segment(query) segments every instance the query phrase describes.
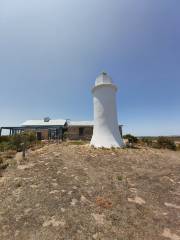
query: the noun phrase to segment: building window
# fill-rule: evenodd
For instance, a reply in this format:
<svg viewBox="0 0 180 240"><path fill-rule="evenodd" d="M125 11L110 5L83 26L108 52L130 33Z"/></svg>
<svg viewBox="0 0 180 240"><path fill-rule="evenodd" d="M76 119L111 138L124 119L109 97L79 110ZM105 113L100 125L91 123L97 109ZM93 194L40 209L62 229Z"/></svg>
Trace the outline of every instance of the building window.
<svg viewBox="0 0 180 240"><path fill-rule="evenodd" d="M83 136L84 132L84 128L80 127L82 128L79 128L79 136Z"/></svg>

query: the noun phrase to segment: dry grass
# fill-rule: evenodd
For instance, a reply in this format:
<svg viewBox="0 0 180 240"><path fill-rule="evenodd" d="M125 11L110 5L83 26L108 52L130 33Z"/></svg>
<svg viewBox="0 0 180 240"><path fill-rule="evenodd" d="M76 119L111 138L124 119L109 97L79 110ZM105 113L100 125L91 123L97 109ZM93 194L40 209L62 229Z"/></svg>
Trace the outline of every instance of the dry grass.
<svg viewBox="0 0 180 240"><path fill-rule="evenodd" d="M141 147L138 149L121 149L119 150L93 149L85 145L51 144L32 152L27 157L26 161L21 161L19 166L11 166L4 171L3 177L0 178L0 239L3 240L52 240L68 239L71 240L89 240L93 239L114 240L154 240L179 239L180 235L180 212L179 208L180 204L180 152L176 152L168 150L151 149L146 147Z"/></svg>

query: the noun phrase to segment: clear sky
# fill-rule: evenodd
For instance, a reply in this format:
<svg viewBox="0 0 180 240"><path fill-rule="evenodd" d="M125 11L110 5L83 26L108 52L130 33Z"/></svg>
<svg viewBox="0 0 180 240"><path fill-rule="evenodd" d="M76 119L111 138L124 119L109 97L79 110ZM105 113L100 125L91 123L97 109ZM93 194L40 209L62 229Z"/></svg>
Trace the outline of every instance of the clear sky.
<svg viewBox="0 0 180 240"><path fill-rule="evenodd" d="M93 110L91 90L97 76L103 69L112 77L114 82L119 88L117 97L119 122L125 125L123 131L138 135L173 135L180 134L180 0L32 0L28 1L22 0L0 0L0 125L17 125L28 119L41 119L46 116L53 118L69 118L73 120L93 120Z"/></svg>

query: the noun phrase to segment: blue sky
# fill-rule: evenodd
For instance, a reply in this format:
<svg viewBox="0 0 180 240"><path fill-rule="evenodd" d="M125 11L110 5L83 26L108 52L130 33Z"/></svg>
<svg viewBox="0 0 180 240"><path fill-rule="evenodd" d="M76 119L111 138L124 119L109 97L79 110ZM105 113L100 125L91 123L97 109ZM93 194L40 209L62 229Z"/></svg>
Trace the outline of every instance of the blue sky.
<svg viewBox="0 0 180 240"><path fill-rule="evenodd" d="M40 119L47 115L53 118L69 118L75 120L93 120L93 110L91 90L97 75L103 70L107 71L119 89L117 96L119 121L124 124L124 131L139 135L163 135L180 134L180 4L180 0L71 0L33 0L29 1L19 0L0 0L0 125L14 125L19 124L28 119Z"/></svg>

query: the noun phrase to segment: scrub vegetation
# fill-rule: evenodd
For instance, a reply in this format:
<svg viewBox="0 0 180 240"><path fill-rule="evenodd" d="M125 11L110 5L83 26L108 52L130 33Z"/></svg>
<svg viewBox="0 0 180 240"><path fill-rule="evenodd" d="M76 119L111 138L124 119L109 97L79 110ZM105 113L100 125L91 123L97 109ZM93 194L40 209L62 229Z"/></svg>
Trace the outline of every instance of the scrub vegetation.
<svg viewBox="0 0 180 240"><path fill-rule="evenodd" d="M159 149L165 149L176 150L180 150L180 139L179 139L176 137L166 137L162 136L156 137L144 137L138 138L130 134L128 134L123 136L124 139L127 140L127 147L131 147L146 146Z"/></svg>
<svg viewBox="0 0 180 240"><path fill-rule="evenodd" d="M25 144L27 148L31 147L37 142L35 133L31 132L26 132L28 133L17 134L13 136L1 136L0 139L0 151L3 152L9 150L11 150L22 151L23 145L24 144Z"/></svg>
<svg viewBox="0 0 180 240"><path fill-rule="evenodd" d="M29 133L16 134L18 135L10 136L0 136L0 175L1 177L3 172L9 165L14 164L14 159L17 153L18 152L22 152L24 147L26 151L29 149L34 150L44 146L43 142L39 141L36 140L36 135L32 132L27 132Z"/></svg>

